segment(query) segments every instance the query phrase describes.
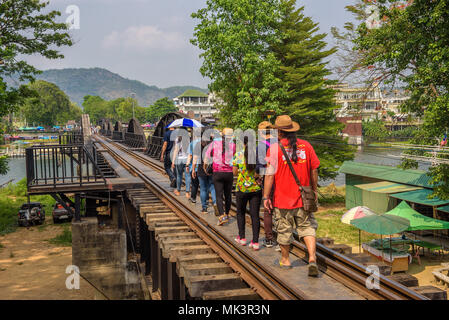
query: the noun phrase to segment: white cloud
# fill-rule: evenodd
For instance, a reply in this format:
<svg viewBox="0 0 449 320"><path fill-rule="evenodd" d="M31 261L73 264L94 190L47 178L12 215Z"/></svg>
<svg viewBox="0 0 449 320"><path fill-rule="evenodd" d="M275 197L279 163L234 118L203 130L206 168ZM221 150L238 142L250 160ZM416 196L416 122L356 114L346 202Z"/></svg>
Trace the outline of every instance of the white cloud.
<svg viewBox="0 0 449 320"><path fill-rule="evenodd" d="M118 47L128 49L146 50L147 49L158 49L167 50L178 49L187 45L189 41L178 32L169 32L160 30L157 26L131 26L122 32L114 31L105 37L102 43L105 48L109 48Z"/></svg>

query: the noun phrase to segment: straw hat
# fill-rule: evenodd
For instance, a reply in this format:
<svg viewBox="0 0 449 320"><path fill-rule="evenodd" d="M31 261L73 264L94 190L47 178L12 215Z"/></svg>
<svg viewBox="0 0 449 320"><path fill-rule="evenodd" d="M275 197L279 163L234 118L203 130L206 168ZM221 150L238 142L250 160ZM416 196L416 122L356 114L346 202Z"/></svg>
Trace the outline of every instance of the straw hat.
<svg viewBox="0 0 449 320"><path fill-rule="evenodd" d="M287 132L295 132L299 130L300 129L300 125L296 122L292 121L291 117L287 115L277 116L274 127L279 130Z"/></svg>
<svg viewBox="0 0 449 320"><path fill-rule="evenodd" d="M233 134L233 129L231 128L224 128L222 132L224 136L232 136Z"/></svg>
<svg viewBox="0 0 449 320"><path fill-rule="evenodd" d="M270 122L266 121L261 122L258 126L258 130L263 130L272 129L273 127L273 126Z"/></svg>

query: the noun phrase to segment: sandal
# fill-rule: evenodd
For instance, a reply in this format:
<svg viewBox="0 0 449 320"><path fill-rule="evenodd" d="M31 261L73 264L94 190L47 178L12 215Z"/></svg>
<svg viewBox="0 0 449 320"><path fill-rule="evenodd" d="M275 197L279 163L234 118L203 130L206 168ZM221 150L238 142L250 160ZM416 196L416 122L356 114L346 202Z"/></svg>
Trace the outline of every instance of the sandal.
<svg viewBox="0 0 449 320"><path fill-rule="evenodd" d="M227 222L228 222L229 218L227 216L223 215L224 216L219 217L218 224L218 226L220 226Z"/></svg>
<svg viewBox="0 0 449 320"><path fill-rule="evenodd" d="M293 268L292 267L291 265L285 265L281 262L279 260L276 264L275 262L275 266L285 270L289 270Z"/></svg>

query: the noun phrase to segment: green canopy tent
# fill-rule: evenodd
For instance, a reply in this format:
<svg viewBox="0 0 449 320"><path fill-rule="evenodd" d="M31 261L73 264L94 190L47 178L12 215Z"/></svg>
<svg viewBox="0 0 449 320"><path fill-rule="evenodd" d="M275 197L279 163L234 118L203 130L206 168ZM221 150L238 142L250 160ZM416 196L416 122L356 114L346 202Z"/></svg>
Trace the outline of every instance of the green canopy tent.
<svg viewBox="0 0 449 320"><path fill-rule="evenodd" d="M384 214L388 215L397 216L410 220L410 225L406 231L421 230L438 230L449 229L449 222L428 217L421 214L416 211L412 208L403 200L397 207Z"/></svg>
<svg viewBox="0 0 449 320"><path fill-rule="evenodd" d="M407 219L401 217L390 215L383 214L367 216L363 218L351 220L350 224L357 228L374 234L381 234L382 252L383 250L383 246L382 235L390 235L390 248L391 248L391 236L393 234L401 232L405 230L409 227L410 223ZM392 260L392 253L391 249L390 250L390 260Z"/></svg>

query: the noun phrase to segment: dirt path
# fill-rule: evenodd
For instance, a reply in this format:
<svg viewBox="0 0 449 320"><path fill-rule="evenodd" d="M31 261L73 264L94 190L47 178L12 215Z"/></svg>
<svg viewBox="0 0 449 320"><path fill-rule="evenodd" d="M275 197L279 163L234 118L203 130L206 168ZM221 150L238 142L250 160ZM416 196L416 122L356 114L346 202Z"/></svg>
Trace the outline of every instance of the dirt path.
<svg viewBox="0 0 449 320"><path fill-rule="evenodd" d="M86 281L81 278L80 283L80 290L67 290L65 283L66 279L69 275L65 273L66 267L72 264L72 248L52 244L47 241L62 233L63 227L50 224L43 227L19 228L16 232L0 237L0 300L10 299L65 300L93 300L96 296L96 291Z"/></svg>

